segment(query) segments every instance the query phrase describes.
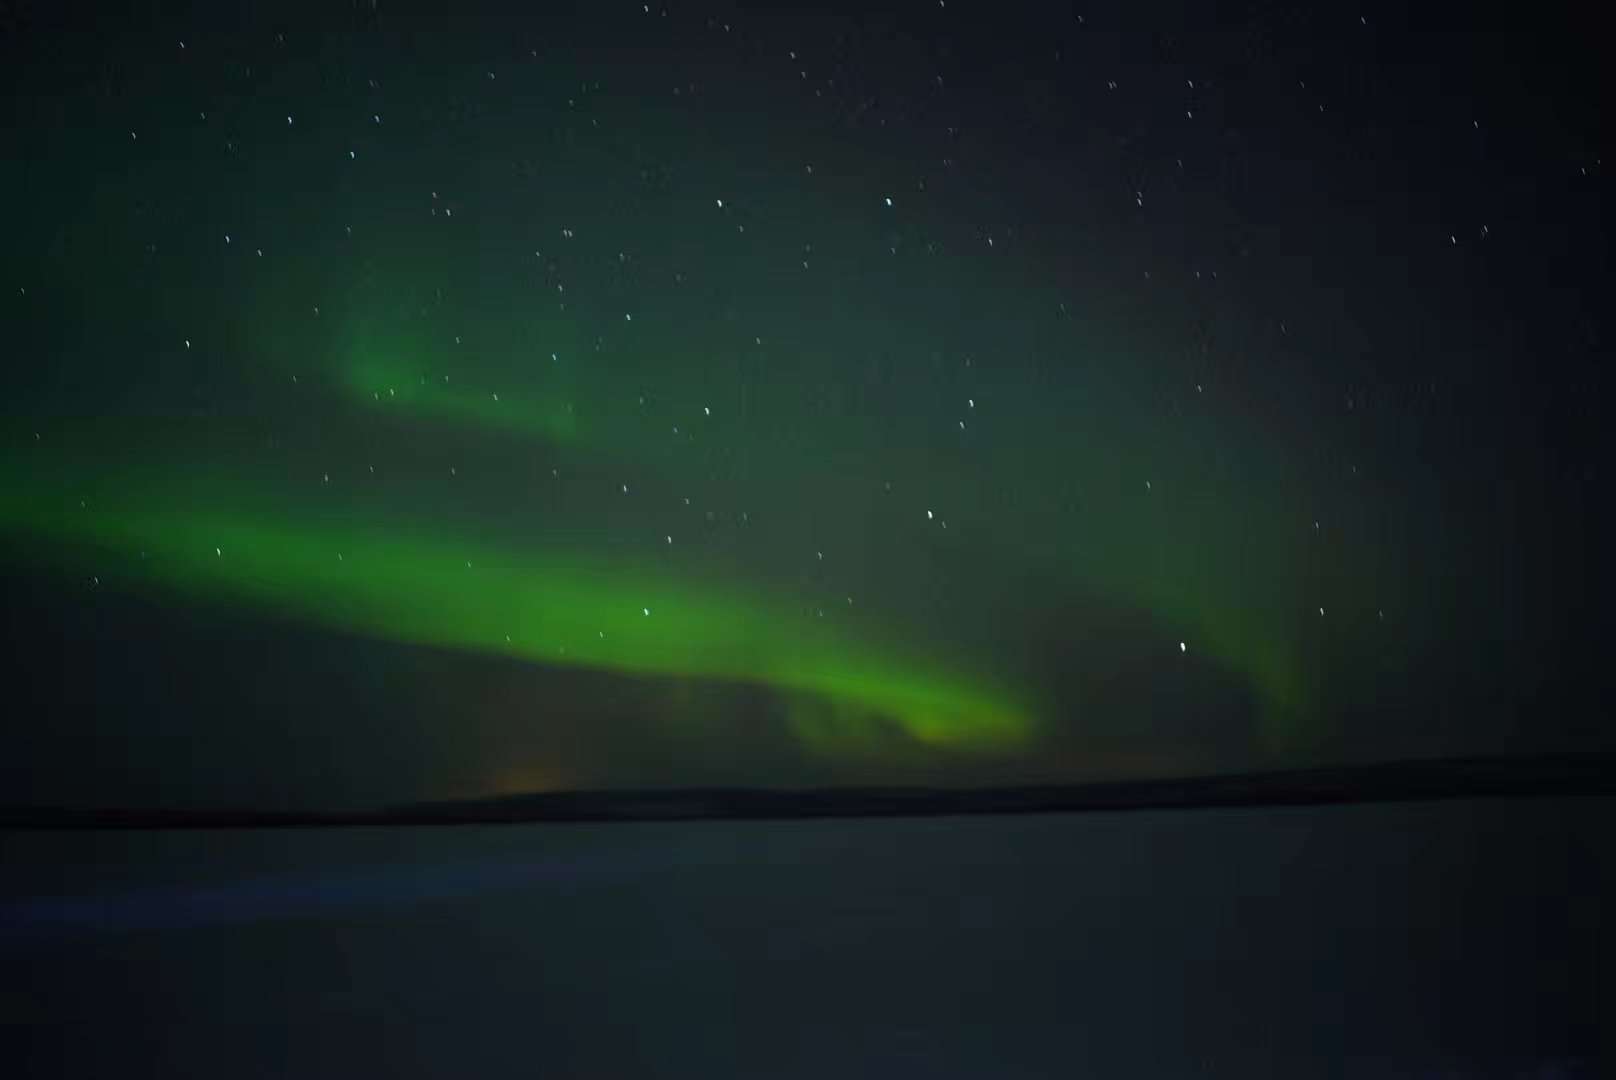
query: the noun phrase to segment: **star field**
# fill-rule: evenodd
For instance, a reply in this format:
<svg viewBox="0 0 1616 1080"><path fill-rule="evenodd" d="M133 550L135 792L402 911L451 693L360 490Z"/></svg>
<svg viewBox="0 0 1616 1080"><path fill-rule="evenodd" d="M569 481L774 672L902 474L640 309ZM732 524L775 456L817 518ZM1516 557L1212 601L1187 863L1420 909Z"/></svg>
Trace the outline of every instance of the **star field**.
<svg viewBox="0 0 1616 1080"><path fill-rule="evenodd" d="M13 30L11 224L2 318L10 362L0 505L17 629L31 640L14 681L37 714L8 735L33 792L77 799L86 784L162 799L219 799L235 782L259 800L335 802L561 786L871 782L1039 782L1597 741L1580 707L1531 709L1593 693L1593 512L1600 459L1602 154L1577 62L1538 83L1550 120L1500 68L1486 27L1440 41L1374 12L1003 11L953 3L797 18L725 6L611 4L567 14L424 20L372 7L276 20L193 11L94 35L41 22Z"/></svg>

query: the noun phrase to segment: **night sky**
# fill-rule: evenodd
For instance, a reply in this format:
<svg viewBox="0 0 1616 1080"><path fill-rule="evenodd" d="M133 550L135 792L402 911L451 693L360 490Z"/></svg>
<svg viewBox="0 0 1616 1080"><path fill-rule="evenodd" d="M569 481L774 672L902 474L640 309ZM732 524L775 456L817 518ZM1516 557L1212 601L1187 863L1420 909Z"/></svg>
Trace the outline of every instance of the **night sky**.
<svg viewBox="0 0 1616 1080"><path fill-rule="evenodd" d="M1598 52L1591 31L1537 6L1495 26L1450 12L1410 26L1398 5L895 3L884 8L602 2L500 16L416 17L389 4L123 7L96 17L25 3L4 9L1 525L9 638L0 774L8 801L325 807L556 788L1080 781L1423 756L1609 747L1606 645L1610 258Z"/></svg>

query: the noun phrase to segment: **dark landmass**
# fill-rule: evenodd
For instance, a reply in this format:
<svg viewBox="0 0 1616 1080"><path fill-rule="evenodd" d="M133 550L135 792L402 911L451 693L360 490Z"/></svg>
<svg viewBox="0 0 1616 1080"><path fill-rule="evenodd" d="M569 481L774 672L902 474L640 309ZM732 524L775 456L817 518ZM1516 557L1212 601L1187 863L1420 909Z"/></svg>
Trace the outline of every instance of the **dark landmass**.
<svg viewBox="0 0 1616 1080"><path fill-rule="evenodd" d="M792 790L748 788L544 792L477 799L411 804L365 811L268 812L249 809L175 810L140 808L0 807L0 828L15 830L98 830L436 826L573 822L971 815L1339 804L1514 797L1616 796L1616 753L1588 753L1545 757L1436 759L1261 773L1074 785L1009 787L953 790L905 787Z"/></svg>

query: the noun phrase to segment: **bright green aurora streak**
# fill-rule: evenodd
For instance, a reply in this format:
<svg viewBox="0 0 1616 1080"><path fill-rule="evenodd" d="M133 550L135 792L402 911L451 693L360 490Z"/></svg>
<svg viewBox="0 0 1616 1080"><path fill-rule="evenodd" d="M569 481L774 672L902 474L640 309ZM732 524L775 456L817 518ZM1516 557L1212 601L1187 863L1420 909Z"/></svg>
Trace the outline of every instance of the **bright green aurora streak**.
<svg viewBox="0 0 1616 1080"><path fill-rule="evenodd" d="M267 611L394 640L513 655L553 664L583 666L609 671L757 682L783 691L820 698L840 715L866 722L891 721L921 743L990 748L1015 743L1031 734L1034 714L1012 693L867 637L808 632L785 604L760 595L706 588L571 553L496 546L442 531L384 530L266 513L206 511L177 485L167 506L147 495L140 507L66 505L14 481L6 506L6 525L50 544L85 545L116 554L128 577L195 595L247 603ZM810 706L794 713L800 735L813 740L824 716ZM109 486L130 485L132 473Z"/></svg>

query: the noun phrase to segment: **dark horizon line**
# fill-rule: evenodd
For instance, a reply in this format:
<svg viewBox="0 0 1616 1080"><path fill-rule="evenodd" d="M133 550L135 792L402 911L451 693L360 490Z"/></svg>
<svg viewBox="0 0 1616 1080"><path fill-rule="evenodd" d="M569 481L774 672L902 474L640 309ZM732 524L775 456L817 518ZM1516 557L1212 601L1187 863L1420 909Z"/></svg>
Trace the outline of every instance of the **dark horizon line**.
<svg viewBox="0 0 1616 1080"><path fill-rule="evenodd" d="M731 787L577 790L410 803L368 810L277 811L246 808L198 809L107 807L0 806L0 830L33 831L170 830L430 826L699 820L766 820L848 817L943 816L1321 805L1487 798L1616 796L1616 751L1591 752L1540 756L1413 759L1371 764L1161 779L955 789L918 786L872 786L795 789Z"/></svg>

